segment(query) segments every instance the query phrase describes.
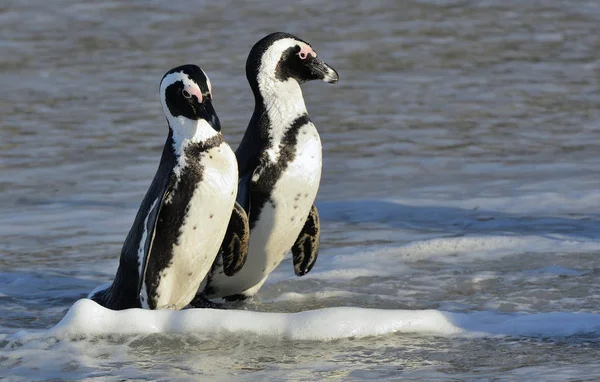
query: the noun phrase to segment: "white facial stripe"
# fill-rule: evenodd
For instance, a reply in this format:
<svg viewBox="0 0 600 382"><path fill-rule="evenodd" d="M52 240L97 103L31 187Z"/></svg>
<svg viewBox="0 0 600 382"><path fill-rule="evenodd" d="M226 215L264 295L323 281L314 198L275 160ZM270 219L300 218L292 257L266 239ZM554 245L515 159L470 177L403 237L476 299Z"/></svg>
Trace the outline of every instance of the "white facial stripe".
<svg viewBox="0 0 600 382"><path fill-rule="evenodd" d="M185 157L183 154L188 144L194 142L203 142L219 133L204 119L194 120L182 116L174 117L170 112L166 104L166 97L165 92L167 87L178 81L182 81L186 90L191 94L195 95L202 102L202 94L200 89L196 83L190 79L188 75L182 72L175 72L166 76L161 83L160 90L160 95L164 113L168 121L173 134L173 144L176 156L178 157L174 171L179 176L180 172L186 165ZM210 83L206 76L209 87Z"/></svg>
<svg viewBox="0 0 600 382"><path fill-rule="evenodd" d="M211 95L211 100L212 98L212 87L211 82L209 78L203 70L201 71L204 73L206 80L209 91L209 92Z"/></svg>
<svg viewBox="0 0 600 382"><path fill-rule="evenodd" d="M291 78L286 81L282 81L276 78L275 70L283 52L291 47L299 45L302 51L313 50L307 44L292 38L286 38L274 42L265 52L262 57L260 69L257 78L259 89L264 98L265 105L271 124L271 128L269 132L274 148L274 152L270 153L276 156L271 160L277 160L278 151L279 145L285 133L285 129L299 116L307 113L301 89L299 83L295 80Z"/></svg>
<svg viewBox="0 0 600 382"><path fill-rule="evenodd" d="M163 107L163 110L166 116L171 116L170 112L166 104L166 96L165 92L168 86L172 85L178 81L182 81L184 85L184 88L190 92L190 94L196 94L195 91L201 95L201 91L197 84L186 74L182 72L175 72L168 75L161 80L160 91L161 103ZM199 100L201 101L201 97Z"/></svg>
<svg viewBox="0 0 600 382"><path fill-rule="evenodd" d="M190 87L187 86L183 88L190 94L194 96L198 99L198 102L202 103L203 99L203 97L200 90L198 86Z"/></svg>
<svg viewBox="0 0 600 382"><path fill-rule="evenodd" d="M314 53L313 49L305 43L292 38L286 38L284 39L278 40L271 45L265 52L262 57L259 77L261 73L266 73L270 76L275 77L275 70L283 52L291 47L298 45L301 49L301 51Z"/></svg>

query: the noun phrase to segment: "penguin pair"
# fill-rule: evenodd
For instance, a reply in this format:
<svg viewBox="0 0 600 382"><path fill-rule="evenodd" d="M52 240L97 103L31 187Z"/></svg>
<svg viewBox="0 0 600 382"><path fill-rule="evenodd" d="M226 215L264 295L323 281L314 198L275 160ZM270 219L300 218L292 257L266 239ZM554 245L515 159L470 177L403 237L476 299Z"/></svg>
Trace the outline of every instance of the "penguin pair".
<svg viewBox="0 0 600 382"><path fill-rule="evenodd" d="M307 112L300 85L315 78L331 83L339 81L337 72L318 58L310 44L290 34L274 32L256 43L249 54L246 65L246 75L255 98L255 109L242 141L235 154L223 139L219 120L213 107L210 79L195 65L180 66L166 73L160 84L161 103L170 129L158 169L123 246L116 276L110 287L90 293L90 298L108 308L117 310L138 307L152 309L180 309L189 304L198 307L213 307L209 299L244 300L256 294L268 276L281 262L291 248L295 274L301 276L309 272L317 259L320 233L319 217L314 202L320 182L322 159L319 135Z"/></svg>

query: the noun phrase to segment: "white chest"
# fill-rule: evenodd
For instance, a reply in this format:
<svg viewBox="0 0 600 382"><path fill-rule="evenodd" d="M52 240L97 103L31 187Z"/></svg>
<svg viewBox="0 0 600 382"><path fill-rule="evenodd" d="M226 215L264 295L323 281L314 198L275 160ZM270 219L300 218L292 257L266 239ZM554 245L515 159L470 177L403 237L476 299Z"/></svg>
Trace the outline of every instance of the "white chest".
<svg viewBox="0 0 600 382"><path fill-rule="evenodd" d="M299 132L294 160L290 161L275 185L270 198L261 209L259 219L251 230L248 256L244 267L236 275L229 277L219 274L215 274L211 284L215 291L214 297L225 296L251 291L260 287L269 273L279 265L297 238L303 226L316 197L321 177L322 151L320 138L314 124L310 123L302 127ZM270 156L278 157L279 153L273 151Z"/></svg>
<svg viewBox="0 0 600 382"><path fill-rule="evenodd" d="M283 230L295 232L296 226L304 224L304 219L307 215L314 201L320 182L322 162L322 152L320 138L313 124L309 123L301 128L298 135L298 142L294 159L288 163L274 187L271 196L272 203L267 202L262 210L259 222L267 217L266 221L270 220L267 216L270 210L274 210L272 218L276 227L281 226ZM278 236L276 229L271 236Z"/></svg>
<svg viewBox="0 0 600 382"><path fill-rule="evenodd" d="M262 208L259 219L256 223L251 232L249 254L253 266L260 265L260 269L254 270L264 278L281 262L297 238L303 226L316 197L320 181L322 160L321 141L314 125L310 123L300 128L295 158L288 165L275 185L270 199Z"/></svg>
<svg viewBox="0 0 600 382"><path fill-rule="evenodd" d="M170 266L162 271L160 284L157 289L158 296L157 307L171 307L179 310L189 303L195 294L202 280L206 275L215 259L226 231L237 192L237 165L235 156L227 144L223 144L218 147L209 150L202 158L201 163L203 167L202 180L198 183L188 204L188 211L180 229L180 233L177 243L173 245L173 257Z"/></svg>

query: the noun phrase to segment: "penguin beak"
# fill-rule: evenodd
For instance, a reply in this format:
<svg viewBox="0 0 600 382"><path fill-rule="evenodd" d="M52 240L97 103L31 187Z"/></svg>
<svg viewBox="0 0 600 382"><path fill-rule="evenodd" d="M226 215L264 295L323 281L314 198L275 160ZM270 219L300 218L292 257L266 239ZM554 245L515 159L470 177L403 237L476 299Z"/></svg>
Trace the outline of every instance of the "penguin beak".
<svg viewBox="0 0 600 382"><path fill-rule="evenodd" d="M205 99L201 106L203 110L201 117L207 121L215 131L221 131L221 126L220 121L218 117L210 99Z"/></svg>
<svg viewBox="0 0 600 382"><path fill-rule="evenodd" d="M310 56L312 57L307 60L306 65L314 77L322 80L328 83L338 83L339 77L337 71L323 61L315 57Z"/></svg>

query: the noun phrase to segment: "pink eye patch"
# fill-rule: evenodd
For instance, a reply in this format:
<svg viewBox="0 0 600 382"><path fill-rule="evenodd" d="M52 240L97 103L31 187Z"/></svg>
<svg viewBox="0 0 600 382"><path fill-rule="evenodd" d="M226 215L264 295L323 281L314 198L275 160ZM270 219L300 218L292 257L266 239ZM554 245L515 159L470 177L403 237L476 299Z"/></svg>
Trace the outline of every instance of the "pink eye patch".
<svg viewBox="0 0 600 382"><path fill-rule="evenodd" d="M202 103L203 99L202 95L199 88L196 86L186 86L184 90L185 90L190 94L196 97L199 103Z"/></svg>
<svg viewBox="0 0 600 382"><path fill-rule="evenodd" d="M310 55L314 57L316 57L317 56L313 49L307 46L301 48L300 52L297 53L299 57L303 60L307 58Z"/></svg>

